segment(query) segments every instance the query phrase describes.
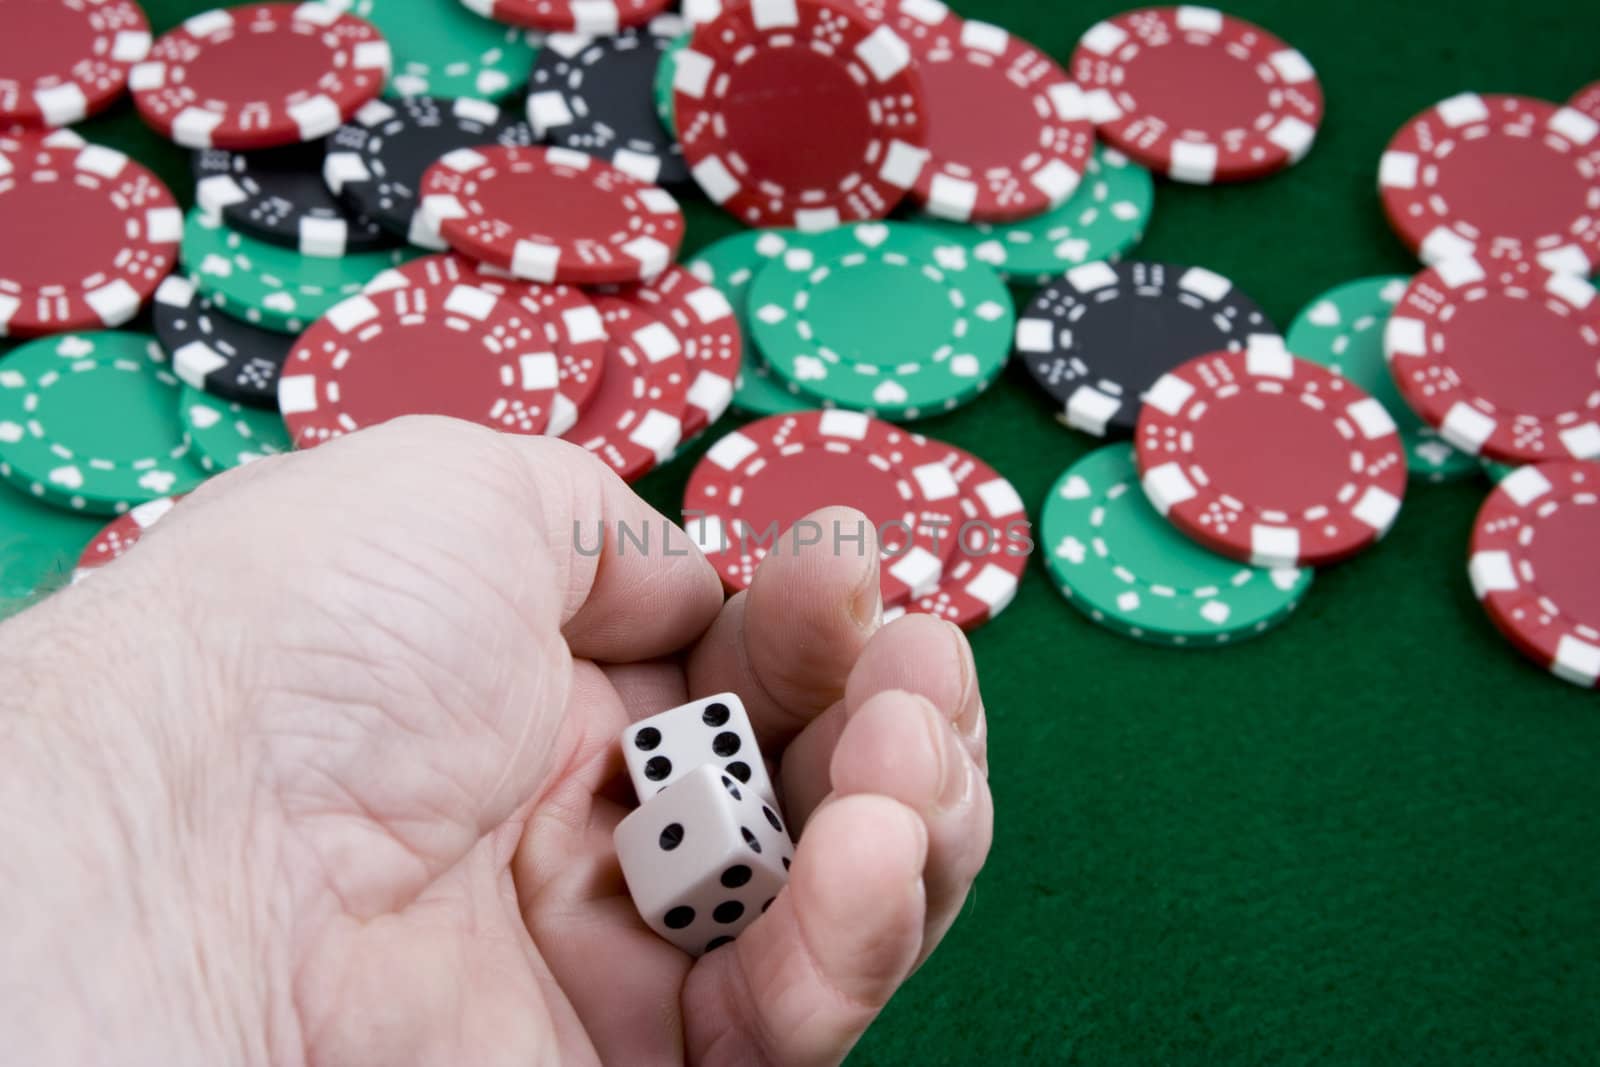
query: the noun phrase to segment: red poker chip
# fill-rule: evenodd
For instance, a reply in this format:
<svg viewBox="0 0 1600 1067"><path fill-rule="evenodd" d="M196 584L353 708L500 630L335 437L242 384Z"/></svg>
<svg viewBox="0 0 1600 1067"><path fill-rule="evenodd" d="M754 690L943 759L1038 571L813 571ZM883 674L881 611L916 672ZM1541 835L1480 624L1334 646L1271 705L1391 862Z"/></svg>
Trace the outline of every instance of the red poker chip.
<svg viewBox="0 0 1600 1067"><path fill-rule="evenodd" d="M329 135L384 88L392 66L389 47L375 26L325 3L252 4L214 9L192 17L157 40L148 59L132 68L128 83L141 116L156 131L185 147L250 151L311 141Z"/></svg>
<svg viewBox="0 0 1600 1067"><path fill-rule="evenodd" d="M131 66L143 60L151 49L151 34L146 16L134 0L28 0L8 5L5 15L8 32L0 36L0 123L17 122L30 125L63 126L79 121L111 104L125 88Z"/></svg>
<svg viewBox="0 0 1600 1067"><path fill-rule="evenodd" d="M71 581L76 583L125 554L144 536L145 532L166 516L184 496L157 498L137 505L113 520L100 530L85 548L78 559Z"/></svg>
<svg viewBox="0 0 1600 1067"><path fill-rule="evenodd" d="M1265 568L1332 564L1368 548L1386 534L1398 516L1407 486L1405 449L1393 420L1379 401L1333 371L1288 353L1280 337L1259 335L1241 352L1217 352L1197 357L1159 379L1146 395L1137 430L1137 459L1144 491L1158 511L1189 537L1220 554Z"/></svg>
<svg viewBox="0 0 1600 1067"><path fill-rule="evenodd" d="M1536 259L1548 268L1588 274L1600 259L1600 124L1578 111L1529 97L1463 93L1438 103L1400 127L1380 159L1379 183L1384 209L1392 228L1427 265L1461 257L1517 254Z"/></svg>
<svg viewBox="0 0 1600 1067"><path fill-rule="evenodd" d="M876 22L881 22L889 18L891 8L912 7L928 12L927 21L933 21L940 8L949 11L941 0L882 0L845 0L862 15ZM706 0L710 3L717 3L719 0ZM690 5L685 3L686 10ZM709 21L703 18L699 21Z"/></svg>
<svg viewBox="0 0 1600 1067"><path fill-rule="evenodd" d="M1568 106L1577 110L1591 118L1600 121L1600 81L1596 81L1578 92L1568 101Z"/></svg>
<svg viewBox="0 0 1600 1067"><path fill-rule="evenodd" d="M682 507L686 529L716 568L729 591L748 589L758 565L771 551L795 551L789 532L795 523L824 506L848 506L861 511L879 532L882 555L880 577L885 608L895 608L936 592L947 562L955 553L954 539L963 522L958 485L932 445L900 428L858 412L827 410L772 416L732 432L713 445L691 475ZM823 544L832 544L835 531L822 530ZM841 540L838 551L852 550Z"/></svg>
<svg viewBox="0 0 1600 1067"><path fill-rule="evenodd" d="M499 270L455 254L425 256L380 273L363 291L372 293L415 286L450 288L461 283L476 286L507 299L540 324L551 350L557 356L559 381L547 433L555 437L565 434L595 399L605 367L606 333L600 314L591 300L580 290L564 285L545 285L515 280Z"/></svg>
<svg viewBox="0 0 1600 1067"><path fill-rule="evenodd" d="M676 265L651 282L619 292L619 297L644 306L667 327L688 363L688 405L683 424L684 441L694 437L719 420L730 406L743 359L743 334L735 310L721 290L700 280L688 270Z"/></svg>
<svg viewBox="0 0 1600 1067"><path fill-rule="evenodd" d="M1448 442L1463 451L1512 465L1568 458L1600 459L1600 296L1584 277L1546 270L1520 257L1480 262L1467 257L1450 261L1417 274L1391 315L1384 334L1385 352L1393 379L1408 404Z"/></svg>
<svg viewBox="0 0 1600 1067"><path fill-rule="evenodd" d="M1033 545L1031 528L1022 498L1014 486L994 469L973 454L946 444L942 461L949 468L960 492L959 505L963 520L953 541L954 548L936 592L912 601L909 611L939 616L969 631L993 619L1011 603L1026 572Z"/></svg>
<svg viewBox="0 0 1600 1067"><path fill-rule="evenodd" d="M563 437L599 456L627 482L634 482L673 456L683 436L683 418L688 403L689 379L681 348L665 324L641 306L608 294L594 297L608 336L605 355L606 363L594 401Z"/></svg>
<svg viewBox="0 0 1600 1067"><path fill-rule="evenodd" d="M14 153L29 148L46 147L80 149L87 147L87 142L78 134L69 128L52 129L12 126L0 131L0 153Z"/></svg>
<svg viewBox="0 0 1600 1067"><path fill-rule="evenodd" d="M534 316L542 325L547 346L557 357L558 388L551 404L551 417L546 433L560 437L570 431L596 400L605 370L607 337L602 317L590 296L572 286L512 282L508 295L524 313ZM482 285L494 292L493 283Z"/></svg>
<svg viewBox="0 0 1600 1067"><path fill-rule="evenodd" d="M685 225L680 206L666 190L642 182L594 156L566 149L487 146L457 150L444 156L425 172L420 187L421 207L416 227L426 244L452 249L531 281L588 285L633 282L655 277L672 264L683 239Z"/></svg>
<svg viewBox="0 0 1600 1067"><path fill-rule="evenodd" d="M13 252L0 263L0 336L24 338L88 327L121 325L132 319L175 264L184 221L173 195L153 172L119 152L102 146L48 147L61 141L62 133L48 138L0 138L0 247Z"/></svg>
<svg viewBox="0 0 1600 1067"><path fill-rule="evenodd" d="M825 230L845 222L885 218L917 182L927 158L927 129L921 82L907 44L887 25L873 23L847 0L752 0L726 7L717 18L696 28L690 46L677 55L674 100L679 139L697 182L711 200L751 226Z"/></svg>
<svg viewBox="0 0 1600 1067"><path fill-rule="evenodd" d="M1472 536L1469 570L1474 592L1495 625L1519 651L1563 680L1585 687L1600 687L1600 571L1594 567L1595 546L1600 544L1600 463L1561 461L1521 467L1501 481L1480 510Z"/></svg>
<svg viewBox="0 0 1600 1067"><path fill-rule="evenodd" d="M512 300L471 284L447 286L412 286L359 295L337 304L303 334L290 353L279 382L278 403L296 447L306 448L406 414L450 415L513 434L543 434L549 423L558 381L558 361L539 319L529 315Z"/></svg>
<svg viewBox="0 0 1600 1067"><path fill-rule="evenodd" d="M890 24L910 47L917 62L926 107L929 157L912 193L929 214L957 221L1007 222L1036 216L1063 204L1079 186L1094 143L1094 128L1083 108L1083 95L1056 62L996 25L962 18L936 0L898 0Z"/></svg>
<svg viewBox="0 0 1600 1067"><path fill-rule="evenodd" d="M1315 71L1303 54L1261 27L1209 7L1181 6L1137 9L1092 26L1083 36L1070 62L1071 77L1089 94L1085 104L1104 140L1131 158L1178 181L1201 185L1263 178L1300 161L1312 147L1324 113L1323 93Z"/></svg>
<svg viewBox="0 0 1600 1067"><path fill-rule="evenodd" d="M573 32L589 35L615 34L623 29L643 25L670 6L671 0L462 0L465 6L483 16L501 22L551 32Z"/></svg>

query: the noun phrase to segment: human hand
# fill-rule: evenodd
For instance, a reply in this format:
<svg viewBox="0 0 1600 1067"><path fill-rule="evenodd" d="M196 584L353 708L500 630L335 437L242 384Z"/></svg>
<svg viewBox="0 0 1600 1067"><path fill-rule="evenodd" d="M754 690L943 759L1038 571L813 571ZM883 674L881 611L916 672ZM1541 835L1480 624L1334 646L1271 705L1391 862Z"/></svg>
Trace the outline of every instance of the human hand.
<svg viewBox="0 0 1600 1067"><path fill-rule="evenodd" d="M769 558L751 590L725 603L711 566L676 532L673 556L658 551L662 520L589 455L554 440L499 436L454 422L418 419L393 424L301 454L254 464L197 491L127 558L0 628L0 902L11 921L0 971L0 1045L38 1063L836 1063L951 925L989 848L992 812L986 781L985 722L970 649L951 625L915 616L881 629L876 561L817 549ZM741 694L800 836L789 888L734 944L694 961L648 932L619 877L610 834L630 803L615 739L627 722L722 689ZM657 552L590 556L574 548L574 522L591 546L598 526L653 523Z"/></svg>

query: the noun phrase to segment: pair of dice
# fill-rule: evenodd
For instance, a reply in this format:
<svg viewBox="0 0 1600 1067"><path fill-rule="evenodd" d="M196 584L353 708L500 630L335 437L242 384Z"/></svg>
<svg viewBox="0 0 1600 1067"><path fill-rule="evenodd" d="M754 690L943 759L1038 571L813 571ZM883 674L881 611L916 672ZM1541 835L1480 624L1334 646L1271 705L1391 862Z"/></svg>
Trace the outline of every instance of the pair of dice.
<svg viewBox="0 0 1600 1067"><path fill-rule="evenodd" d="M656 933L696 957L732 940L770 905L787 881L794 850L743 704L735 694L725 693L677 707L632 725L622 736L624 760L641 805L616 827L614 841L624 878L640 915Z"/></svg>

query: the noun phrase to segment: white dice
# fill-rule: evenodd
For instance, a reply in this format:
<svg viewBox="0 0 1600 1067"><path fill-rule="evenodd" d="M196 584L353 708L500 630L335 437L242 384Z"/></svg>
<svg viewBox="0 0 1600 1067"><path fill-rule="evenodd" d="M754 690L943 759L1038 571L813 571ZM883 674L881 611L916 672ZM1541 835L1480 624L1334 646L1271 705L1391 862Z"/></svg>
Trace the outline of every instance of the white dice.
<svg viewBox="0 0 1600 1067"><path fill-rule="evenodd" d="M615 828L614 841L626 883L642 918L659 935L696 957L731 940L766 909L786 883L794 848L775 806L714 764L704 762L677 775L668 787L654 794Z"/></svg>
<svg viewBox="0 0 1600 1067"><path fill-rule="evenodd" d="M634 724L623 733L622 744L625 762L640 803L648 802L653 796L705 763L712 763L738 781L751 787L771 806L776 807L776 797L743 704L734 693L724 693L680 706Z"/></svg>

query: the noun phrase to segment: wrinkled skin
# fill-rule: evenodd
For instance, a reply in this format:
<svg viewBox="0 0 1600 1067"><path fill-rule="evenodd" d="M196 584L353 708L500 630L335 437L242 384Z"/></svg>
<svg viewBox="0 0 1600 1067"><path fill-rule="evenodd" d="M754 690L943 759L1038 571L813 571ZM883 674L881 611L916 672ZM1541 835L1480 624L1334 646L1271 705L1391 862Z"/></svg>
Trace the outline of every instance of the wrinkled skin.
<svg viewBox="0 0 1600 1067"><path fill-rule="evenodd" d="M952 924L990 847L984 716L969 648L956 629L916 616L882 628L875 561L816 549L769 558L750 591L725 603L711 566L676 532L673 554L587 556L572 549L573 526L660 518L587 454L556 441L505 437L446 420L412 419L223 476L193 495L124 559L0 627L0 910L9 920L0 967L0 1047L26 1064L827 1064L838 1062ZM727 688L744 698L800 836L790 885L738 941L695 962L649 932L631 908L611 847L611 829L633 803L614 739L628 721Z"/></svg>

